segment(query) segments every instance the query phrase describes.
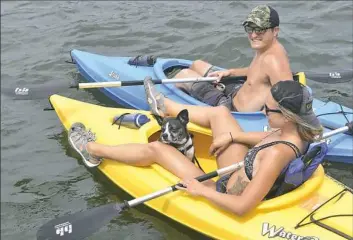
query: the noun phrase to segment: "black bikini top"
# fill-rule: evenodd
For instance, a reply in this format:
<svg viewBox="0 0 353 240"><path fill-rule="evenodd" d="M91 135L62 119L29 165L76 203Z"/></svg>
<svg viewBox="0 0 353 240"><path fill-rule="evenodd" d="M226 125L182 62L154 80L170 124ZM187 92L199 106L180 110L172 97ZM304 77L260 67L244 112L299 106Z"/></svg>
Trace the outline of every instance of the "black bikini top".
<svg viewBox="0 0 353 240"><path fill-rule="evenodd" d="M265 148L281 143L286 145L292 148L297 158L302 155L301 154L300 151L297 146L290 142L284 141L274 141L257 147L253 147L253 148L249 150L245 156L244 160L244 164L245 172L249 180L252 180L253 166L256 155L259 151Z"/></svg>

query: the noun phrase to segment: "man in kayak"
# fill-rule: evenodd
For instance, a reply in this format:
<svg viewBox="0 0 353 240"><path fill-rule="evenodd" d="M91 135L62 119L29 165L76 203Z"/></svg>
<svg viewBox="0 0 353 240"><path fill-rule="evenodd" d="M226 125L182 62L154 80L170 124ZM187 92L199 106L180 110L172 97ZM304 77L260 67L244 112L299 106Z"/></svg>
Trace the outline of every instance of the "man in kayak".
<svg viewBox="0 0 353 240"><path fill-rule="evenodd" d="M146 96L153 114L164 116L176 116L183 109L188 109L190 121L204 127L211 128L213 139L210 151L216 158L218 168L223 168L244 160L244 167L234 173L222 177L216 182L211 180L201 183L193 178L205 174L176 148L158 141L143 144L137 143L130 143L112 146L96 143L94 135L81 123L74 123L70 128L68 135L70 145L81 155L86 166L91 167L98 166L103 158L110 159L135 166L149 166L155 162L181 179L184 187L179 188L193 195L200 195L222 208L241 216L254 208L265 198L277 191L281 183L281 171L293 160L305 153L309 143L322 134L322 128L312 109L312 98L307 88L296 81L280 81L272 87L264 105L267 118L272 129L277 127L278 131L268 132L243 132L237 122L226 107L222 106L213 107L205 106L183 105L166 98L154 88L151 78L145 78L145 85Z"/></svg>
<svg viewBox="0 0 353 240"><path fill-rule="evenodd" d="M255 55L249 67L245 68L230 69L223 71L216 71L219 69L201 60L194 61L190 68L184 69L179 72L174 71L166 76L170 78L182 78L208 76L221 78L229 76L248 76L244 84L240 83L226 85L225 91L218 90L213 84L208 82L180 83L175 85L193 97L212 106L224 105L232 111L247 112L252 112L261 110L272 85L281 80L293 80L289 62L285 49L277 39L279 31L279 18L278 14L271 6L261 5L254 8L243 23L244 28L247 34L252 49L256 51Z"/></svg>

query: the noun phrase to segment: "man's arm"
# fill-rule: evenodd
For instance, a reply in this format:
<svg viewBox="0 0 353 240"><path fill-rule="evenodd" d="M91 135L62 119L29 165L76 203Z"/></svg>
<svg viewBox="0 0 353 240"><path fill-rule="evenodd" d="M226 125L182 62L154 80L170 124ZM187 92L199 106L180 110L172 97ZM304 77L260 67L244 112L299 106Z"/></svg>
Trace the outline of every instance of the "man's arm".
<svg viewBox="0 0 353 240"><path fill-rule="evenodd" d="M230 76L247 76L248 68L239 68L235 69L231 69L218 71L212 72L207 75L210 77L218 77L217 83L218 82L222 79L222 78Z"/></svg>
<svg viewBox="0 0 353 240"><path fill-rule="evenodd" d="M271 85L273 85L278 82L280 81L287 80L293 80L293 76L292 72L290 68L289 62L287 57L281 57L270 54L265 57L264 61L266 68L266 72L270 80Z"/></svg>
<svg viewBox="0 0 353 240"><path fill-rule="evenodd" d="M229 68L230 76L247 76L248 71L248 67L244 68L240 68L230 69Z"/></svg>

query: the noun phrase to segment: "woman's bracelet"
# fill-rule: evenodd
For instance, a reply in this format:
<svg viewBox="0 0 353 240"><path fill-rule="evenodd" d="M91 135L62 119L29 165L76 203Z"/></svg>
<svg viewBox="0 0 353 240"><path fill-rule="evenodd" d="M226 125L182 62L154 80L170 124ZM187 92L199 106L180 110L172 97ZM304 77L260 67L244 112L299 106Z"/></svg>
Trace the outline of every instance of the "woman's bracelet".
<svg viewBox="0 0 353 240"><path fill-rule="evenodd" d="M234 140L232 136L231 132L229 132L231 139L231 143L234 143Z"/></svg>

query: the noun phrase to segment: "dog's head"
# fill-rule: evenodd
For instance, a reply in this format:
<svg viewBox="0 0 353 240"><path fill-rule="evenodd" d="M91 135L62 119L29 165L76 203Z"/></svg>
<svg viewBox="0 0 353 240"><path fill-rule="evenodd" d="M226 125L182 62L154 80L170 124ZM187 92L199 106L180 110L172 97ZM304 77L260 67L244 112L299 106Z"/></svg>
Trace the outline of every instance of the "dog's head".
<svg viewBox="0 0 353 240"><path fill-rule="evenodd" d="M189 121L188 112L185 108L176 116L178 117L169 117L163 118L159 116L154 116L161 127L161 133L160 138L159 140L164 143L170 144L175 146L179 146L184 144L189 140L190 136L187 130L187 124Z"/></svg>

